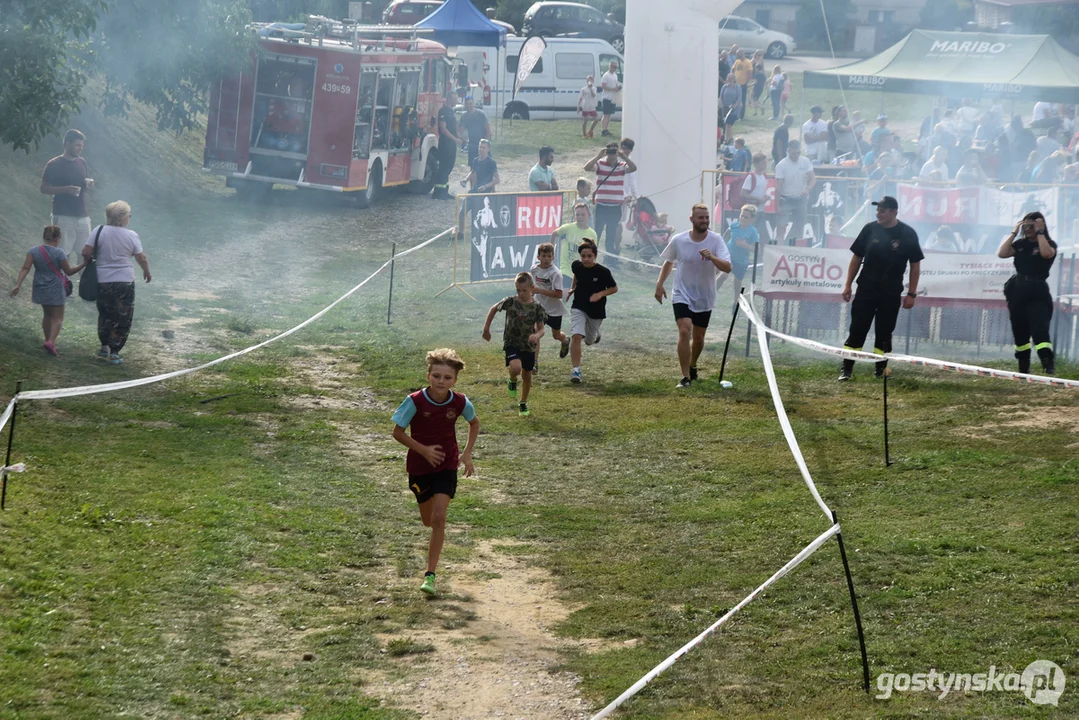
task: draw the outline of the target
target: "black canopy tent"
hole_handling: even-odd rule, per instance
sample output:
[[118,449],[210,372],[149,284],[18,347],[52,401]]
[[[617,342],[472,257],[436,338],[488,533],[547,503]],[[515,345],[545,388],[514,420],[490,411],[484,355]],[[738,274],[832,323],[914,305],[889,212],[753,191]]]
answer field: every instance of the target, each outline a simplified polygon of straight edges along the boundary
[[937,96],[1025,100],[1072,104],[1079,103],[1079,57],[1063,49],[1051,36],[950,32],[915,30],[900,42],[876,56],[832,69],[804,72],[804,88],[855,90],[920,94]]

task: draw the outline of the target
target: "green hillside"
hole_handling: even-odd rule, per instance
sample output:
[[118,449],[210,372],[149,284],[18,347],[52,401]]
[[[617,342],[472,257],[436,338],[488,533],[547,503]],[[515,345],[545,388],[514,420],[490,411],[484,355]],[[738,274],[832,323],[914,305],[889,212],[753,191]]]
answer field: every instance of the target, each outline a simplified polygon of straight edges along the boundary
[[[123,199],[135,204],[148,203],[161,204],[196,195],[224,192],[223,184],[201,173],[203,136],[201,132],[178,136],[157,131],[152,109],[134,102],[128,118],[105,117],[91,102],[87,102],[81,115],[72,120],[70,126],[82,130],[87,136],[85,155],[97,187],[89,200],[94,223],[102,222],[104,205],[114,200]],[[9,288],[21,263],[25,250],[40,241],[40,230],[49,221],[51,197],[39,193],[40,174],[48,160],[62,152],[62,132],[46,141],[33,153],[0,149],[0,192],[4,199],[0,219],[0,286]]]

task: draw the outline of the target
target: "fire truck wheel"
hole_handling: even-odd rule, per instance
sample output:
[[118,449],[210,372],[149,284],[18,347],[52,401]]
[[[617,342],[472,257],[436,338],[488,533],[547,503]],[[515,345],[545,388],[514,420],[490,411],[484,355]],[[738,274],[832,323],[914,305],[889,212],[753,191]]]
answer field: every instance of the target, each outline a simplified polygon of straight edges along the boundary
[[369,175],[366,189],[353,193],[356,205],[360,208],[365,208],[369,207],[374,203],[381,193],[382,187],[382,168],[381,161],[376,160],[371,169]]
[[432,148],[427,157],[424,172],[424,176],[422,181],[416,180],[409,183],[408,188],[410,193],[420,195],[427,195],[433,190],[434,184],[434,180],[438,167],[438,161],[435,150]]

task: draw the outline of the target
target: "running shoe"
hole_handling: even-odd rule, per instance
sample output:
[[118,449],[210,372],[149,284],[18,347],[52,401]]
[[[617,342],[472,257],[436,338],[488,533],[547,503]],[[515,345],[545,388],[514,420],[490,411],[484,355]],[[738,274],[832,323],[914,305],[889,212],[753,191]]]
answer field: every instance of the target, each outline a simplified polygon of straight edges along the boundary
[[676,386],[676,389],[686,389],[691,387],[691,379],[688,377],[683,377]]
[[580,368],[573,368],[570,379],[572,384],[580,384],[582,381],[582,373]]
[[96,356],[97,358],[103,360],[108,360],[111,353],[109,346],[103,346],[97,351]]
[[426,575],[421,586],[420,590],[430,596],[436,595],[435,578],[434,573]]
[[530,417],[530,411],[526,404],[522,402],[519,406],[519,416],[524,417]]
[[109,355],[108,360],[109,364],[115,365],[119,365],[123,363],[122,357],[117,354],[113,353]]
[[517,383],[511,380],[507,383],[508,393],[511,398],[517,398]]
[[569,354],[570,348],[570,341],[569,337],[565,337],[561,342],[561,348],[559,354],[559,358],[563,359]]
[[698,380],[698,369],[695,367],[690,367],[690,373],[689,378],[692,382]]

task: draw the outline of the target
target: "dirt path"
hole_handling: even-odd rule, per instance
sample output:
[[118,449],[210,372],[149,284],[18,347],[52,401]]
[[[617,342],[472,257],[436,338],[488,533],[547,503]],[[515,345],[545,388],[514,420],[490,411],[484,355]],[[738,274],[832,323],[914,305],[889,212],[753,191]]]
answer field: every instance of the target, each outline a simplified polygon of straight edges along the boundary
[[[450,596],[471,598],[469,608],[477,617],[460,630],[426,629],[379,637],[383,643],[404,639],[433,646],[434,652],[422,655],[409,655],[393,660],[394,669],[379,676],[364,687],[365,692],[380,698],[388,705],[410,709],[429,717],[474,720],[493,718],[514,718],[520,720],[584,719],[591,715],[577,690],[579,678],[572,673],[556,670],[559,650],[581,645],[554,637],[550,629],[570,614],[570,609],[554,600],[553,584],[544,573],[499,550],[513,543],[484,541],[478,545],[469,564],[457,569],[449,585]],[[436,599],[431,602],[449,602],[449,599]]]

